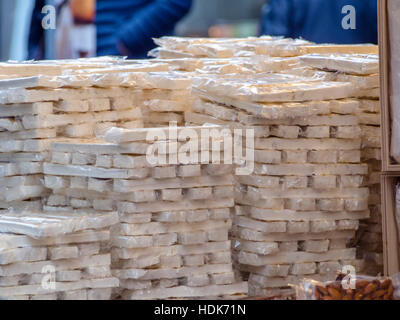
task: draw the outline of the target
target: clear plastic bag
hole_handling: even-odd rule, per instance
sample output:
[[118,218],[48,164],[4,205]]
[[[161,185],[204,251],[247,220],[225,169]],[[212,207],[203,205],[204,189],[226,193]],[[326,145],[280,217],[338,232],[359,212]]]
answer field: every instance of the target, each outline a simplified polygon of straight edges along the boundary
[[374,277],[359,275],[352,277],[348,275],[340,274],[335,281],[321,282],[310,279],[304,279],[296,288],[296,299],[299,300],[396,300],[400,299],[399,287],[400,281],[400,274],[397,274],[391,277]]

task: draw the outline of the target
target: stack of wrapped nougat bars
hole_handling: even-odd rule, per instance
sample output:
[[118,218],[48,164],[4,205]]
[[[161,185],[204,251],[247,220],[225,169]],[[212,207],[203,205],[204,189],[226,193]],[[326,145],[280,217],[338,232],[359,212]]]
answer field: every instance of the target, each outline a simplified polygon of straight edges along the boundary
[[83,213],[79,215],[72,213],[56,213],[52,214],[33,212],[17,213],[3,212],[0,217],[0,299],[23,300],[110,300],[113,289],[119,286],[119,280],[111,275],[110,232],[111,227],[118,222],[118,214],[114,212],[98,214]]
[[353,55],[350,57],[347,55],[312,55],[299,58],[303,65],[325,71],[324,78],[334,81],[346,81],[352,83],[357,92],[358,108],[352,112],[357,115],[361,129],[362,143],[361,155],[362,161],[368,165],[368,174],[365,179],[364,185],[369,187],[370,191],[369,200],[369,207],[371,214],[370,218],[362,221],[360,228],[355,239],[358,246],[358,253],[366,262],[366,272],[372,275],[376,275],[383,272],[382,243],[382,228],[380,175],[381,169],[381,150],[380,115],[379,86],[379,61],[377,55]]
[[241,271],[249,274],[249,295],[273,296],[282,293],[290,294],[294,290],[287,285],[296,283],[305,277],[320,279],[334,275],[344,265],[353,265],[359,272],[363,262],[356,259],[356,249],[349,244],[359,226],[359,220],[369,218],[368,201],[368,189],[363,184],[369,168],[361,162],[361,131],[357,116],[350,114],[359,105],[352,97],[355,93],[352,85],[347,82],[329,82],[292,76],[266,75],[257,79],[235,79],[217,78],[196,80],[192,91],[198,98],[193,100],[193,111],[186,114],[187,124],[210,123],[239,126],[254,129],[255,141],[254,146],[246,146],[246,152],[254,152],[254,172],[246,176],[236,176],[236,213],[233,236],[236,261]]
[[50,143],[60,138],[89,138],[103,134],[106,129],[116,126],[127,128],[144,127],[141,106],[135,104],[133,90],[140,76],[148,76],[143,71],[163,71],[169,66],[165,64],[121,66],[110,67],[108,63],[101,69],[90,69],[94,63],[72,62],[60,64],[0,64],[0,74],[9,73],[8,79],[0,80],[0,187],[3,191],[0,196],[0,207],[4,209],[12,208],[17,209],[40,210],[41,200],[48,194],[41,181],[42,177],[42,163],[47,159]]
[[[97,212],[119,210],[120,224],[114,231],[112,255],[113,261],[113,275],[120,279],[120,290],[115,292],[116,296],[126,299],[207,298],[238,298],[247,295],[247,283],[236,280],[231,261],[231,244],[227,235],[231,227],[230,208],[234,207],[232,165],[214,164],[206,160],[200,161],[199,153],[210,154],[210,147],[202,144],[208,138],[190,139],[198,149],[192,152],[193,158],[185,159],[188,129],[197,134],[203,131],[202,127],[188,128],[176,128],[176,136],[168,134],[170,129],[112,129],[104,135],[108,143],[97,141],[76,141],[52,143],[50,162],[44,165],[46,186],[53,190],[46,207],[49,211],[93,209]],[[77,166],[73,164],[76,156],[86,163]],[[150,161],[149,152],[157,157],[155,162]],[[159,137],[157,142],[148,137]]]

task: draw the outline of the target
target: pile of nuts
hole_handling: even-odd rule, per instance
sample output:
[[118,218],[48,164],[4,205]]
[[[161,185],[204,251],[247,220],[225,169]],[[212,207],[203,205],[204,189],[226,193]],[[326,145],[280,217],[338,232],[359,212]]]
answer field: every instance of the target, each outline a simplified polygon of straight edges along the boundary
[[315,300],[393,300],[394,287],[391,279],[389,278],[382,280],[363,280],[365,279],[356,280],[355,289],[347,289],[343,288],[342,283],[344,276],[340,275],[336,281],[328,283],[325,285],[316,285],[313,291]]

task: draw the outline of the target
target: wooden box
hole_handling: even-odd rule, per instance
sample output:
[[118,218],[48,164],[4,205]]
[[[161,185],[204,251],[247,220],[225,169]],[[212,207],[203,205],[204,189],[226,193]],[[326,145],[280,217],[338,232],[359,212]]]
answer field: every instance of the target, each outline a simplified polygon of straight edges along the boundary
[[400,182],[400,172],[396,173],[389,173],[381,175],[382,203],[382,214],[383,248],[384,273],[389,276],[394,274],[400,272],[399,253],[399,240],[397,223],[396,218],[396,212],[395,189],[397,183]]
[[400,0],[378,0],[379,31],[380,71],[380,94],[381,112],[382,160],[382,171],[387,172],[400,172],[400,163],[396,162],[391,156],[391,129],[392,125],[391,120],[391,103],[390,98],[391,90],[391,49],[389,31],[389,22],[390,16],[388,10],[388,3],[391,1],[400,1]]

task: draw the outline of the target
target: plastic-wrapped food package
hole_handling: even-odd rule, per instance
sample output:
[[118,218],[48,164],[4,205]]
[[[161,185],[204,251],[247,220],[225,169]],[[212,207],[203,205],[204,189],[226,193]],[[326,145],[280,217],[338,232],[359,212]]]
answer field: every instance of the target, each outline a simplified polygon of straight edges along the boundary
[[388,1],[389,27],[389,35],[391,55],[391,66],[390,70],[391,74],[390,97],[392,125],[391,152],[391,156],[398,162],[400,163],[400,88],[400,60],[399,56],[400,50],[400,35],[398,31],[400,28],[400,4],[398,1],[390,0]]
[[389,278],[380,278],[365,276],[355,276],[351,278],[349,275],[340,274],[335,281],[321,282],[309,279],[303,280],[300,285],[296,286],[296,294],[297,300],[397,300],[399,297],[398,287],[399,273]]
[[[88,211],[77,214],[71,211],[47,213],[39,211],[27,211],[23,213],[0,212],[0,299],[17,300],[107,300],[111,298],[112,288],[118,287],[119,283],[118,279],[111,274],[111,256],[110,251],[111,229],[118,221],[118,212],[100,213],[88,213]],[[48,282],[44,285],[45,275],[49,275]]]

